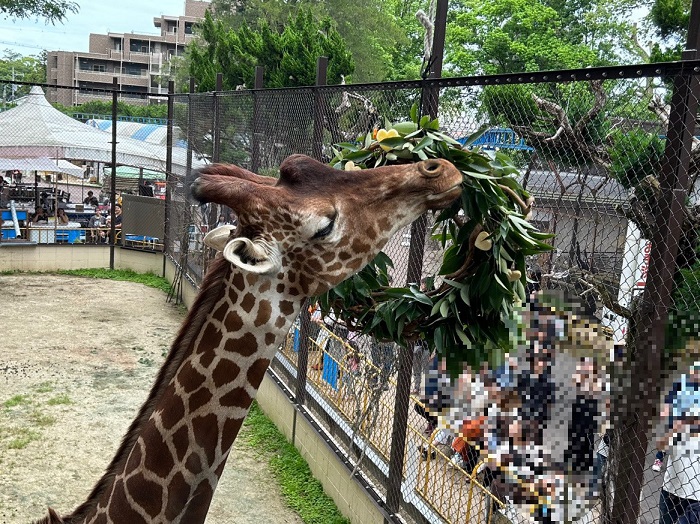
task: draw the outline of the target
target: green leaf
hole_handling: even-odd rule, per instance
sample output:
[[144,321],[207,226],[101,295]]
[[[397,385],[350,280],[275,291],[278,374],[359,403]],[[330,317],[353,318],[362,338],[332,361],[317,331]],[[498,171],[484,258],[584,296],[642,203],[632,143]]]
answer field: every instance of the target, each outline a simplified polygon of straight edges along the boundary
[[409,113],[410,119],[413,122],[417,124],[418,122],[418,106],[419,108],[418,101],[414,102],[411,108]]

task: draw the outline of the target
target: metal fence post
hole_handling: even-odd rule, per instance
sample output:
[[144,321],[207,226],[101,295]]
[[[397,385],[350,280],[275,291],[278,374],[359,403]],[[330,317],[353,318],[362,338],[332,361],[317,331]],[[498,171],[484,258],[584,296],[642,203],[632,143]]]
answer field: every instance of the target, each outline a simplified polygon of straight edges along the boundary
[[263,89],[264,83],[264,66],[256,66],[255,73],[253,96],[252,134],[251,141],[251,172],[258,173],[260,166],[259,135],[261,134],[261,121],[260,93],[257,91]]
[[324,126],[323,123],[323,108],[321,90],[318,88],[327,84],[327,79],[328,57],[320,56],[317,61],[316,82],[314,89],[313,114],[312,157],[318,160],[322,159],[323,133]]
[[216,163],[220,161],[220,103],[219,96],[222,89],[223,77],[222,73],[217,73],[216,80],[216,85],[212,100],[213,106],[213,123],[212,138],[213,142],[212,147],[212,162]]
[[[401,488],[404,467],[413,359],[412,347],[401,347],[399,351],[398,370],[390,453],[389,472],[387,483],[387,506],[390,512],[395,514],[399,512],[402,497]],[[407,283],[419,284],[422,274],[427,222],[427,215],[423,215],[412,223],[407,274]],[[428,78],[441,78],[447,12],[447,0],[438,0],[437,4],[433,43],[430,60]],[[421,112],[435,118],[438,112],[439,88],[435,86],[423,86]]]
[[165,175],[166,197],[164,203],[164,233],[163,244],[164,248],[163,259],[163,277],[165,277],[166,263],[166,258],[165,254],[169,241],[170,236],[168,231],[170,222],[170,189],[173,155],[173,149],[174,101],[174,81],[170,80],[168,84],[167,115],[166,155],[166,170]]
[[[688,173],[700,91],[699,78],[690,67],[675,77],[669,117],[663,165],[659,180],[661,195],[657,207],[655,232],[652,242],[646,286],[627,337],[628,349],[635,350],[627,394],[616,400],[622,404],[614,412],[620,414],[615,431],[622,438],[616,438],[617,449],[611,449],[612,457],[617,463],[614,472],[615,494],[612,511],[612,522],[622,524],[636,524],[640,510],[640,495],[642,488],[650,424],[658,414],[659,389],[662,382],[661,372],[666,326],[674,288],[674,278],[678,269],[677,256],[689,179]],[[697,59],[700,48],[700,0],[693,0],[686,49],[683,54],[683,60]]]
[[113,78],[112,99],[112,139],[111,162],[111,183],[110,206],[110,233],[111,237],[110,246],[110,270],[114,270],[115,247],[116,239],[116,217],[115,213],[116,195],[116,179],[117,157],[117,114],[118,92],[119,89],[117,76]]

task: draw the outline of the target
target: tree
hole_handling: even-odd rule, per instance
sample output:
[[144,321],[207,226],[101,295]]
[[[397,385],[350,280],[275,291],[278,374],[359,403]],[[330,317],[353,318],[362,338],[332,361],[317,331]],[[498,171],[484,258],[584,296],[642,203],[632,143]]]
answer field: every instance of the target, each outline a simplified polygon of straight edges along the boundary
[[653,43],[651,54],[651,62],[666,61],[674,61],[680,59],[690,18],[690,0],[655,0],[652,6],[648,17],[653,27],[655,33],[662,41]]
[[223,72],[224,89],[235,89],[244,86],[249,88],[253,86],[255,66],[265,66],[265,85],[269,88],[308,86],[315,83],[317,57],[324,56],[329,57],[328,82],[332,84],[341,83],[342,77],[351,74],[354,69],[354,61],[344,42],[330,18],[316,19],[310,10],[300,8],[295,15],[290,15],[283,27],[276,26],[263,19],[255,26],[245,24],[236,30],[227,25],[224,19],[213,17],[208,11],[203,22],[196,27],[200,38],[192,42],[187,49],[187,69],[190,77],[196,78],[199,92],[214,90],[216,73]]
[[[394,12],[394,0],[375,0],[369,3],[358,0],[330,0],[323,2],[308,0],[293,2],[286,2],[282,0],[251,0],[245,1],[213,0],[214,12],[233,28],[238,29],[245,25],[254,26],[258,20],[264,19],[274,27],[283,26],[286,20],[300,8],[309,9],[318,18],[329,18],[334,21],[338,32],[342,37],[354,59],[356,67],[351,77],[353,83],[384,81],[391,78],[394,65],[394,53],[396,49],[402,49],[409,43],[399,19]],[[398,63],[403,64],[405,58]]]
[[5,18],[9,17],[22,19],[34,17],[44,18],[49,23],[63,22],[69,13],[77,13],[79,8],[77,3],[67,0],[0,0],[0,12]]
[[[16,80],[24,82],[43,83],[46,81],[45,57],[37,56],[24,56],[9,50],[5,50],[0,61],[0,78],[6,81]],[[29,86],[21,85],[3,84],[2,98],[3,102],[9,102],[19,97],[26,95],[29,91]]]

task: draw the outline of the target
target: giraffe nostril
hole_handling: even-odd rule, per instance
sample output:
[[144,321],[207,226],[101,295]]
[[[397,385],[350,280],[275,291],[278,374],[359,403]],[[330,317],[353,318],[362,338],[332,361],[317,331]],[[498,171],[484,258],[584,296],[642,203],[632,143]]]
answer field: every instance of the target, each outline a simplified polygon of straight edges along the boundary
[[438,160],[431,159],[422,162],[418,164],[418,168],[421,174],[429,178],[434,178],[440,176],[443,167],[442,163]]

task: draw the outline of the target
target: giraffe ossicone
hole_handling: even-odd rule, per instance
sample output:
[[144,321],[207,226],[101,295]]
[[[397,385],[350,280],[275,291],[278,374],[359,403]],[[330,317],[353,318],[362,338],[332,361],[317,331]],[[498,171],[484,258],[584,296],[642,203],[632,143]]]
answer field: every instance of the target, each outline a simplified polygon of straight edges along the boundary
[[221,252],[210,265],[199,292],[144,403],[103,475],[83,504],[62,518],[53,510],[37,524],[202,524],[234,441],[275,352],[307,297],[321,294],[355,273],[375,257],[393,234],[425,212],[448,207],[461,193],[462,174],[445,159],[356,171],[340,171],[301,155],[293,155],[281,164],[279,179],[264,177],[235,166],[218,164],[201,169],[191,188],[194,198],[230,207],[238,215],[238,226],[217,228],[204,237],[207,245]]

